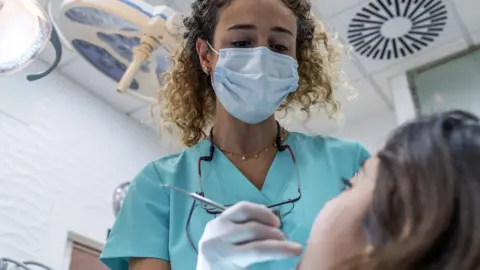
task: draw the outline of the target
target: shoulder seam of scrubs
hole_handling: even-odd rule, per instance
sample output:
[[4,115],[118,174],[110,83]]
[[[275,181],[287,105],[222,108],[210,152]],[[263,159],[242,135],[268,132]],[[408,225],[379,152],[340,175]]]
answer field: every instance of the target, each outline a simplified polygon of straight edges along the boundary
[[[360,160],[361,156],[362,149],[366,149],[365,148],[362,143],[361,143],[358,141],[356,141],[356,151],[354,168],[357,168],[355,167],[360,166],[359,170],[361,168],[364,162]],[[356,173],[357,173],[357,171],[353,172]]]
[[357,162],[360,157],[361,151],[363,147],[364,149],[364,147],[361,143],[357,141],[356,144],[356,156]]
[[[166,183],[164,182],[162,177],[161,177],[155,164],[156,163],[152,161],[152,162],[149,163],[154,167],[154,168],[156,175],[160,181],[162,185]],[[165,194],[165,196],[166,194],[169,200],[169,204],[170,202],[170,195],[166,190],[165,188],[161,188]],[[160,185],[159,186],[160,188]]]

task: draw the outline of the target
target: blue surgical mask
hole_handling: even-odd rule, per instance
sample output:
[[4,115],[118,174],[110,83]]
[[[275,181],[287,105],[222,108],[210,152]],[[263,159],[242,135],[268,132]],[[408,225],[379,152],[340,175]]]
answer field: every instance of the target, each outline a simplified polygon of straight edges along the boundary
[[246,48],[233,48],[221,49],[218,53],[209,45],[211,49],[219,55],[212,81],[212,85],[217,98],[224,108],[234,117],[246,123],[255,124],[262,122],[275,113],[275,112],[285,99],[289,93],[293,92],[297,89],[299,78],[297,69],[298,65],[296,60],[289,56],[273,52],[266,47]]

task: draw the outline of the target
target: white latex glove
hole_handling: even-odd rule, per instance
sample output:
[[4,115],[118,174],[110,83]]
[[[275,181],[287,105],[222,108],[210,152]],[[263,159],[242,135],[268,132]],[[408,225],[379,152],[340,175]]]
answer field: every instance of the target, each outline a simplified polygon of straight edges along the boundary
[[302,246],[297,243],[286,241],[284,234],[279,230],[280,221],[271,210],[262,205],[245,202],[241,202],[229,208],[216,218],[207,224],[203,235],[199,243],[197,266],[197,270],[242,270],[253,264],[267,261],[284,259],[301,255],[302,250]]

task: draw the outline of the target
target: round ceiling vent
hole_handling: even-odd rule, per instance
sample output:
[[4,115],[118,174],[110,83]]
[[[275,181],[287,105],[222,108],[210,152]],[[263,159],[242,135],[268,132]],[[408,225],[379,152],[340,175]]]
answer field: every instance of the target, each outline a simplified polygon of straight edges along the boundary
[[378,0],[372,1],[361,9],[354,17],[348,27],[348,40],[358,54],[376,60],[389,60],[402,58],[415,53],[426,47],[436,39],[444,29],[448,18],[447,10],[442,0]]

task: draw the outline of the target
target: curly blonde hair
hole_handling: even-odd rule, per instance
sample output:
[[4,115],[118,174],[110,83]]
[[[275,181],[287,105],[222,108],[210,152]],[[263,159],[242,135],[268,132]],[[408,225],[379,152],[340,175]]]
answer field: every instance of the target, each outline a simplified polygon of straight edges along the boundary
[[[196,0],[192,5],[192,14],[184,20],[186,31],[179,51],[172,56],[173,69],[164,75],[164,85],[158,92],[158,107],[161,112],[157,115],[160,124],[171,123],[180,129],[183,144],[189,147],[206,138],[206,131],[212,124],[214,119],[216,106],[216,98],[208,75],[203,72],[196,49],[196,43],[199,38],[211,42],[215,30],[218,11],[232,0]],[[297,18],[298,31],[297,42],[297,59],[299,66],[299,88],[288,96],[278,110],[283,110],[286,116],[288,109],[298,108],[308,115],[313,107],[324,108],[331,117],[339,110],[339,105],[334,96],[334,87],[340,80],[340,72],[341,52],[339,44],[333,44],[321,25],[317,22],[311,12],[311,3],[307,0],[281,0],[291,10]]]

